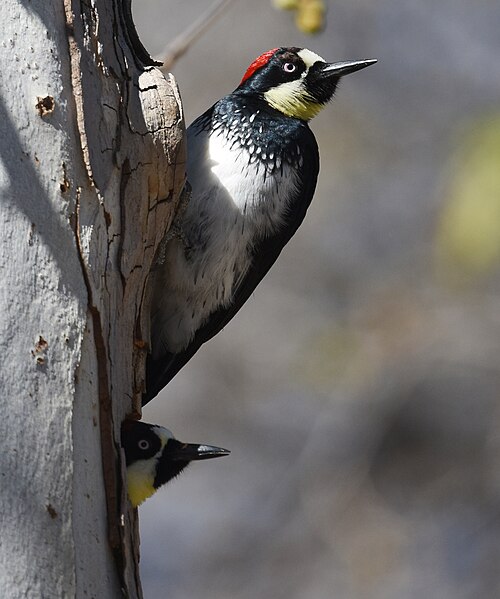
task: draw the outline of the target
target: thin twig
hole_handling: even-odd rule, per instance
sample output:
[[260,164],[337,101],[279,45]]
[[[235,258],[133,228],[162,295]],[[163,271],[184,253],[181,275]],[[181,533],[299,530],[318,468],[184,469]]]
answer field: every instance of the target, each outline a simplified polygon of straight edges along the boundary
[[165,71],[170,70],[176,61],[184,54],[188,51],[191,46],[222,14],[225,9],[230,5],[233,0],[216,0],[212,6],[193,23],[170,43],[166,47],[156,59],[163,63],[160,70]]

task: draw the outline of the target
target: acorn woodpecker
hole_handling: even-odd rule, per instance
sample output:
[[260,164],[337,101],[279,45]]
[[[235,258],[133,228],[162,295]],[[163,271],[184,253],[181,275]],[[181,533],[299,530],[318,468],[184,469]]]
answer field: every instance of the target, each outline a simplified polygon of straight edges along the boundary
[[122,424],[121,435],[121,444],[125,453],[127,472],[127,484],[128,496],[132,506],[136,507],[152,495],[163,485],[179,474],[191,461],[209,459],[229,455],[229,451],[225,449],[208,445],[183,443],[175,439],[171,431],[163,427],[137,421],[127,420]]
[[268,271],[303,220],[314,193],[319,169],[319,155],[316,141],[308,123],[332,97],[341,77],[372,65],[376,60],[328,63],[310,50],[292,47],[280,47],[264,53],[249,66],[236,90],[218,101],[187,128],[188,150],[187,180],[191,187],[190,200],[175,222],[176,235],[169,237],[154,275],[153,287],[151,353],[147,362],[146,385],[143,404],[151,400],[191,358],[202,345],[220,331],[239,310]]

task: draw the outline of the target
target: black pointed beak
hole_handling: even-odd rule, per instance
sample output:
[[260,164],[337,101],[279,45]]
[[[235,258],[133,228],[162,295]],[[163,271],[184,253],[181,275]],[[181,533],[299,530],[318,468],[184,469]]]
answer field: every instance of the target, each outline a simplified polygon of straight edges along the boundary
[[376,63],[377,59],[365,59],[367,60],[353,61],[347,61],[332,63],[326,63],[322,68],[320,72],[321,78],[326,77],[334,77],[339,78],[351,73],[358,71]]
[[230,454],[230,451],[226,449],[214,446],[199,444],[184,443],[176,441],[175,445],[170,449],[168,451],[168,459],[175,461],[185,461],[185,462],[215,458],[225,456]]
[[164,484],[176,476],[192,461],[196,461],[225,456],[230,453],[228,450],[218,447],[200,444],[192,444],[184,443],[172,438],[167,442],[158,461],[153,487],[157,488]]
[[306,80],[306,86],[310,94],[318,104],[325,104],[330,101],[335,91],[339,81],[343,76],[365,68],[377,62],[374,58],[369,60],[351,61],[347,61],[332,63],[326,63],[318,61],[310,68]]

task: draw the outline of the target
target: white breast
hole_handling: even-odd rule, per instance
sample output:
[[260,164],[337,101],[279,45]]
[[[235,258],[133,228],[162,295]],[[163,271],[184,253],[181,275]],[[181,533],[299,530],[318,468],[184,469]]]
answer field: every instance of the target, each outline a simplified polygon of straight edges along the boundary
[[154,299],[156,313],[153,324],[153,347],[161,354],[159,345],[175,353],[185,348],[197,330],[212,312],[222,305],[228,305],[235,287],[248,270],[251,250],[260,239],[277,231],[283,223],[288,201],[296,189],[296,173],[285,163],[272,174],[256,156],[266,152],[265,148],[249,148],[235,147],[222,135],[215,133],[210,136],[203,132],[195,136],[193,131],[188,131],[189,158],[188,163],[188,180],[192,187],[192,196],[182,219],[183,240],[172,240],[167,249],[165,263],[160,274],[162,280]]

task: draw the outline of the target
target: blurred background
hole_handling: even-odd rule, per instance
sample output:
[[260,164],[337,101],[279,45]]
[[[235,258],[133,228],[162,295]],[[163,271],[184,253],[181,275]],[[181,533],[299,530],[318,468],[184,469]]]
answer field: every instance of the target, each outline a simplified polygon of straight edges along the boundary
[[[422,598],[455,599],[500,597],[500,302],[500,3],[486,0],[329,0],[324,31],[312,37],[298,30],[292,13],[275,10],[269,0],[236,1],[173,68],[181,91],[188,124],[221,96],[235,89],[250,61],[267,49],[283,45],[305,46],[331,61],[377,57],[380,63],[344,79],[335,99],[311,124],[319,143],[322,166],[316,195],[305,222],[273,269],[231,324],[187,365],[157,400],[144,409],[144,420],[170,427],[181,440],[211,443],[232,449],[231,457],[197,464],[140,508],[142,576],[146,599],[393,599]],[[211,5],[206,0],[135,0],[134,15],[140,38],[153,56]]]

